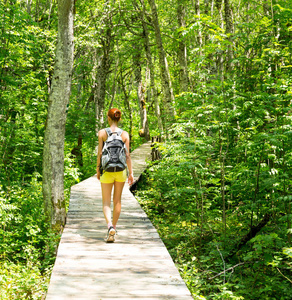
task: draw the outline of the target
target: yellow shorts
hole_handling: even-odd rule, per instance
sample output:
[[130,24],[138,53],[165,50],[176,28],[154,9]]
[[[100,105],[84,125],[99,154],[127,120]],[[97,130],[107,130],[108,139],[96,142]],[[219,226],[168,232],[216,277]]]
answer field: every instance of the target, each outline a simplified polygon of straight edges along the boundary
[[114,183],[115,181],[118,182],[125,182],[127,179],[127,171],[125,168],[125,170],[117,172],[104,172],[102,176],[100,178],[100,182],[103,183]]

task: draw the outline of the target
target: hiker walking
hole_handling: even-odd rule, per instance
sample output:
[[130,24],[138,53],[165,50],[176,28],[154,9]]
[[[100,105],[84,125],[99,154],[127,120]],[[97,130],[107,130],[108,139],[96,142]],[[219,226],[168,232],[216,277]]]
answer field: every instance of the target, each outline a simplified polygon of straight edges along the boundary
[[[121,200],[122,192],[125,182],[128,176],[128,183],[130,186],[133,182],[133,175],[132,164],[129,149],[129,134],[118,127],[118,123],[121,118],[121,111],[115,108],[109,110],[107,115],[110,128],[101,129],[98,133],[98,142],[99,140],[97,159],[97,177],[101,183],[103,206],[103,211],[108,228],[108,234],[106,240],[108,242],[115,242],[116,227],[121,211]],[[111,202],[111,196],[113,187],[114,187],[113,198],[113,218],[111,221],[111,210],[110,206]]]

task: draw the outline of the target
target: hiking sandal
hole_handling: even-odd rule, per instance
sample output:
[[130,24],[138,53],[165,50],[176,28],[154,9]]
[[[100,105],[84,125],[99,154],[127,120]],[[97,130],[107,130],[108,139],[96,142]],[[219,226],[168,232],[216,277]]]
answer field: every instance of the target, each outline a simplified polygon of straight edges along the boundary
[[108,234],[106,240],[107,243],[113,243],[115,241],[115,237],[116,231],[113,226],[110,226],[108,232]]

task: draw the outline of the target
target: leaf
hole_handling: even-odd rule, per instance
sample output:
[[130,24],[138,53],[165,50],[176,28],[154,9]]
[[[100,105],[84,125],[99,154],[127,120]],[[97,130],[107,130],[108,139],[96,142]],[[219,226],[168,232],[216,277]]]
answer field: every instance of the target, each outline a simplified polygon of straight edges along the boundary
[[288,248],[283,248],[283,253],[288,256],[288,257],[292,259],[292,247]]

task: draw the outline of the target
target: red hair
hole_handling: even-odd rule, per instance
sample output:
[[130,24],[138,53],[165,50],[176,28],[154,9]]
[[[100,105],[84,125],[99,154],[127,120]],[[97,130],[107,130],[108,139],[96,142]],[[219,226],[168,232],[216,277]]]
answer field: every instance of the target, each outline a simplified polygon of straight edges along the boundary
[[116,122],[120,122],[119,121],[121,117],[121,112],[120,110],[116,108],[113,108],[109,110],[107,115],[114,121]]

